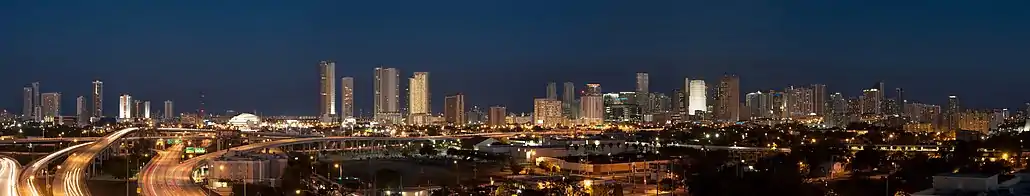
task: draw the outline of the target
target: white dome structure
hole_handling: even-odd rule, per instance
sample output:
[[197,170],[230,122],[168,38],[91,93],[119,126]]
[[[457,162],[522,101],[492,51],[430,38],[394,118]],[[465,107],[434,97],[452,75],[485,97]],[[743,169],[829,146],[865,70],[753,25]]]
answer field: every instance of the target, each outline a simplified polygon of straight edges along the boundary
[[243,113],[238,115],[231,118],[228,122],[229,125],[238,129],[242,131],[256,131],[260,129],[261,120],[258,116],[251,114],[247,113]]

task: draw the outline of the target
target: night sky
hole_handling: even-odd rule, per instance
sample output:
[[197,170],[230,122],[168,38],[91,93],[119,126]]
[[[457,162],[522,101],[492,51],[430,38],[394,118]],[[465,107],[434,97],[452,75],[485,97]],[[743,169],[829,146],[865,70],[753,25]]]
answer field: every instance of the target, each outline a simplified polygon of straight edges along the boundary
[[852,96],[882,79],[889,89],[904,87],[910,100],[943,105],[948,94],[959,95],[964,106],[1019,108],[1030,96],[1030,81],[1022,77],[1030,71],[1030,11],[1030,1],[871,0],[839,1],[815,0],[789,1],[693,0],[628,1],[624,0],[501,1],[465,0],[433,1],[354,1],[330,0],[280,1],[80,1],[14,0],[0,2],[0,93],[0,107],[20,113],[21,87],[38,80],[44,92],[63,92],[63,113],[73,114],[75,97],[88,94],[92,78],[105,81],[106,115],[115,115],[119,93],[130,93],[137,99],[152,100],[156,111],[163,100],[175,100],[179,112],[197,108],[199,91],[206,92],[209,111],[258,111],[264,115],[313,115],[317,112],[318,60],[336,60],[338,77],[355,76],[357,107],[367,113],[371,108],[373,67],[380,64],[401,69],[402,89],[413,71],[429,71],[434,112],[441,112],[444,95],[464,91],[468,106],[507,105],[512,112],[531,112],[532,98],[544,96],[547,81],[573,81],[579,90],[585,82],[600,82],[604,91],[632,91],[636,71],[650,72],[652,91],[669,92],[681,86],[685,77],[706,79],[711,87],[724,72],[740,74],[743,93],[764,89],[782,90],[785,86],[818,83],[827,84],[830,91]]

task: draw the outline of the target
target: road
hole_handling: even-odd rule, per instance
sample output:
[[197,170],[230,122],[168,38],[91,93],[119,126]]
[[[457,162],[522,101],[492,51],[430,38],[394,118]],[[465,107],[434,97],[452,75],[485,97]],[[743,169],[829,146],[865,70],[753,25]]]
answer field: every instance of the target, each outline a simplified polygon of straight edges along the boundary
[[53,182],[52,191],[53,195],[58,196],[87,196],[91,194],[86,185],[85,178],[86,172],[89,168],[95,157],[124,136],[139,129],[140,128],[127,128],[112,133],[77,152],[68,157],[55,174],[55,178]]
[[164,151],[159,151],[157,156],[149,163],[141,174],[138,182],[142,191],[143,195],[147,196],[166,195],[175,195],[169,193],[175,193],[180,192],[179,186],[174,185],[162,184],[168,182],[176,182],[170,179],[177,175],[174,175],[175,167],[179,165],[180,157],[184,150],[184,145],[180,143],[173,146]]
[[4,156],[0,156],[0,195],[17,196],[19,195],[17,191],[17,177],[20,173],[21,166],[19,165],[18,161],[12,158]]
[[17,181],[18,185],[18,190],[21,196],[37,196],[44,195],[42,190],[35,183],[35,175],[42,169],[47,169],[47,167],[55,158],[62,157],[69,153],[90,145],[94,142],[90,142],[72,146],[59,150],[31,163],[23,169]]

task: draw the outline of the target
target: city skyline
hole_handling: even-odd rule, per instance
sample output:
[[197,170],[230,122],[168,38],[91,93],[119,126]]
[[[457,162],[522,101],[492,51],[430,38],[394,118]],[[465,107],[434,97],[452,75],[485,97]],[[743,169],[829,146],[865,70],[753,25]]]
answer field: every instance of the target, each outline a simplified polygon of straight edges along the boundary
[[[435,101],[440,101],[445,93],[462,92],[469,96],[468,105],[506,105],[509,112],[529,111],[533,102],[523,96],[544,97],[541,87],[548,82],[600,83],[613,91],[633,91],[632,73],[649,72],[649,91],[669,94],[683,77],[702,78],[712,87],[725,72],[741,76],[741,92],[776,89],[793,84],[825,84],[829,93],[840,92],[850,97],[873,81],[885,81],[889,89],[904,87],[906,99],[942,105],[950,94],[964,97],[963,104],[976,108],[1019,108],[1030,94],[1004,87],[1030,85],[1012,78],[1028,69],[1020,51],[1027,51],[1030,29],[1020,22],[1029,14],[1017,9],[1028,3],[912,3],[901,8],[888,4],[853,5],[845,2],[775,6],[759,4],[735,5],[686,1],[630,5],[596,2],[561,10],[540,2],[527,1],[504,7],[493,1],[480,4],[418,3],[392,5],[382,2],[362,2],[360,7],[341,2],[284,2],[241,9],[237,16],[218,11],[232,8],[200,2],[182,2],[183,6],[169,11],[151,2],[128,5],[99,3],[86,6],[71,3],[13,2],[3,10],[20,21],[11,23],[11,31],[0,32],[6,44],[0,48],[0,63],[12,69],[0,77],[0,88],[9,96],[0,96],[0,108],[19,113],[20,99],[13,91],[37,80],[44,92],[60,92],[66,96],[89,95],[88,82],[98,78],[106,83],[105,117],[114,115],[116,92],[129,92],[139,97],[176,101],[180,111],[192,111],[201,106],[195,92],[206,92],[207,111],[231,110],[294,115],[316,114],[317,87],[310,65],[322,59],[337,59],[337,76],[355,77],[355,111],[370,115],[372,78],[367,71],[381,64],[404,70],[426,71],[443,80],[434,81]],[[138,11],[99,16],[96,11],[113,8]],[[389,12],[374,12],[363,7],[398,7]],[[569,16],[547,20],[534,14]],[[37,14],[25,10],[47,10],[49,14]],[[78,74],[52,74],[53,70]],[[590,21],[614,21],[602,25]],[[931,18],[942,18],[931,23],[924,22]],[[838,11],[853,8],[862,12]],[[442,111],[438,103],[432,111]]]

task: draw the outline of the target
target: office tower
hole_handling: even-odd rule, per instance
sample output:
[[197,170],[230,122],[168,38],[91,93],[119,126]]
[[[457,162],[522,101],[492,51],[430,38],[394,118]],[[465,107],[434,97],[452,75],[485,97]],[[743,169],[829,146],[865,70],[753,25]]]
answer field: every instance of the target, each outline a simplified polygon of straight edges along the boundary
[[341,108],[340,115],[342,119],[354,118],[354,93],[353,95],[354,89],[354,79],[351,77],[343,77],[340,84],[341,86]]
[[786,110],[790,118],[796,118],[805,117],[814,113],[813,89],[795,86],[790,86],[785,90],[785,94],[787,101],[787,108]]
[[93,82],[91,116],[94,118],[99,118],[103,117],[103,82],[99,80],[94,80]]
[[557,94],[556,83],[554,82],[550,82],[547,84],[547,88],[546,97],[549,99],[553,99],[557,100]]
[[30,87],[24,87],[23,90],[23,108],[22,115],[24,120],[33,119],[35,105],[33,101],[33,89]]
[[636,92],[650,92],[649,89],[649,77],[648,73],[643,72],[640,72],[636,73]]
[[166,122],[168,122],[172,121],[175,117],[174,109],[174,105],[172,101],[170,100],[166,100],[164,103],[164,107],[163,109],[164,115],[162,116]]
[[60,106],[61,94],[56,92],[46,93],[41,94],[41,103],[42,117],[44,121],[49,122],[55,122],[59,120],[60,114]]
[[320,79],[320,97],[319,114],[322,119],[322,122],[332,122],[332,118],[336,117],[336,101],[335,68],[335,62],[327,61],[319,61]]
[[143,104],[142,115],[141,117],[148,120],[151,119],[151,114],[150,105],[151,107],[150,101],[144,101]]
[[602,97],[600,84],[587,84],[587,89],[584,94],[580,99],[580,113],[583,124],[590,125],[596,125],[602,123],[604,118],[604,106]]
[[429,83],[429,72],[415,72],[411,78],[409,78],[409,120],[411,124],[420,125],[428,124],[431,111],[430,101],[431,99]]
[[828,93],[826,90],[826,85],[820,84],[811,85],[812,92],[813,112],[817,115],[821,116],[825,118],[831,113],[827,107],[830,107],[827,102],[828,98]]
[[562,112],[565,117],[569,119],[573,119],[577,118],[576,114],[578,110],[577,104],[575,103],[576,95],[574,85],[572,82],[565,82],[563,87],[562,100]]
[[740,104],[739,77],[735,75],[724,75],[717,86],[716,93],[715,115],[718,120],[726,122],[736,122],[740,120],[739,108]]
[[131,96],[127,94],[123,94],[119,96],[119,114],[118,116],[120,121],[130,121],[132,117],[132,113],[133,101]]
[[489,110],[489,116],[488,125],[493,127],[497,127],[506,125],[506,114],[507,116],[506,108],[502,106],[492,106]]
[[674,122],[678,122],[682,119],[681,117],[685,115],[686,107],[686,98],[683,91],[679,89],[674,89],[672,98],[671,99],[672,108],[671,109],[672,117],[671,117]]
[[903,116],[908,116],[908,114],[904,112],[906,107],[908,103],[908,102],[904,97],[904,92],[902,88],[896,88],[895,91],[895,99],[897,106],[896,111],[892,111],[896,114]]
[[887,93],[885,87],[885,85],[883,81],[879,81],[871,88],[876,89],[877,89],[876,99],[880,105],[876,114],[881,115],[889,113],[886,109],[886,99],[885,94]]
[[912,122],[921,123],[928,123],[932,124],[933,128],[937,129],[942,128],[940,119],[942,114],[941,107],[937,105],[918,103],[911,103],[907,105],[906,104],[905,113],[909,114]]
[[141,118],[143,115],[143,102],[140,100],[133,100],[133,106],[131,110],[132,112],[132,116],[135,118]]
[[76,109],[77,125],[80,126],[84,126],[89,124],[89,112],[86,105],[87,104],[86,100],[84,96],[78,96],[76,99]]
[[374,118],[378,121],[395,123],[400,119],[399,100],[399,71],[395,68],[388,68],[379,67],[375,68],[374,91]]
[[41,98],[40,83],[38,82],[32,82],[31,85],[33,93],[33,99],[34,107],[39,107],[42,105]]
[[956,95],[949,96],[947,108],[945,112],[946,131],[956,131],[960,129],[959,123],[959,119],[961,111],[959,99]]
[[594,83],[589,83],[591,84],[586,84],[586,88],[584,91],[584,95],[600,95],[602,94],[602,90],[600,86],[600,84]]
[[561,102],[557,100],[550,99],[544,98],[535,98],[534,103],[533,124],[538,126],[549,127],[553,127],[562,124],[564,120],[561,115]]
[[700,115],[697,111],[703,112],[707,112],[707,96],[706,98],[707,89],[704,80],[690,80],[689,84],[688,97],[688,103],[687,105],[688,109],[687,113],[690,115]]
[[668,113],[672,111],[673,106],[671,97],[663,93],[649,93],[651,101],[652,112],[657,113]]
[[466,122],[469,124],[477,125],[479,124],[483,124],[487,121],[486,116],[486,114],[477,106],[473,106],[466,114]]
[[457,125],[461,125],[465,124],[466,120],[465,107],[465,97],[461,92],[456,94],[445,97],[444,117],[446,122],[452,124]]
[[878,89],[874,88],[865,89],[860,97],[861,110],[860,114],[875,114],[879,115],[882,110],[880,109],[883,105],[882,100],[879,99],[881,93]]

